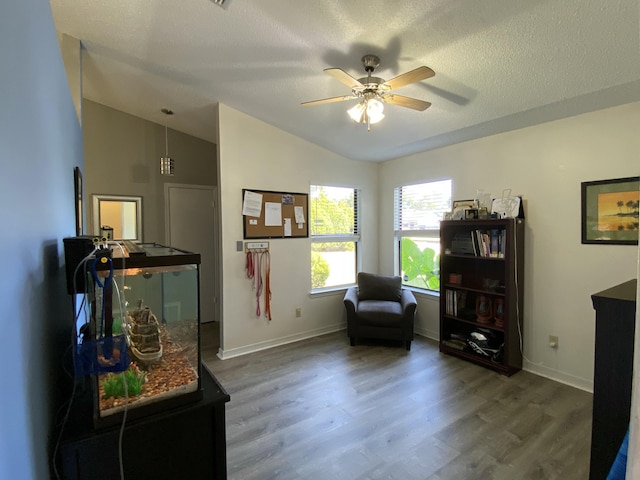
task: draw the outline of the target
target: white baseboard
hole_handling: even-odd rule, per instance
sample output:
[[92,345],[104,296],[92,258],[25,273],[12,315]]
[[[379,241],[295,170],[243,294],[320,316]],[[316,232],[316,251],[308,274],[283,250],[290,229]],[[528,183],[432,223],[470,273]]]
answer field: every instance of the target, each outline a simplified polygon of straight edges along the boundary
[[[593,380],[583,378],[568,374],[564,372],[541,365],[536,365],[528,361],[524,360],[523,370],[542,377],[573,387],[592,393],[593,393]],[[419,328],[415,328],[414,333],[439,342],[439,332],[436,332]]]
[[573,387],[592,393],[593,393],[593,379],[587,379],[579,377],[542,365],[535,365],[530,362],[524,361],[523,370]]
[[222,360],[244,355],[295,342],[346,329],[346,323],[342,323],[307,331],[292,335],[250,345],[229,349],[223,349],[221,346],[216,356]]
[[414,333],[421,336],[437,341],[439,341],[439,332],[421,328],[420,327],[416,327],[415,329],[414,327]]

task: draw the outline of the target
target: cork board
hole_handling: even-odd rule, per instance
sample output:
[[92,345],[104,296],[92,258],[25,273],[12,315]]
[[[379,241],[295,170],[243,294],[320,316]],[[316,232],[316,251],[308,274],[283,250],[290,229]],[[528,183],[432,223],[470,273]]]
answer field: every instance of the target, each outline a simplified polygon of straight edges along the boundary
[[249,189],[242,189],[243,200],[242,205],[244,239],[283,238],[305,238],[309,237],[308,222],[308,193],[281,192]]

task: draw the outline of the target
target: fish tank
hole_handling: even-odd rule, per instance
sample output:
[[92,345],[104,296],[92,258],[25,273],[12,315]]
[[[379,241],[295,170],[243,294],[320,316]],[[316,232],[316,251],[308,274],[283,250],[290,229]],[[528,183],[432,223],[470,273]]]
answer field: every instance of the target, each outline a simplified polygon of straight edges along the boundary
[[82,236],[64,240],[67,260],[67,278],[72,280],[77,312],[83,313],[76,316],[77,338],[74,360],[76,375],[90,378],[94,407],[94,422],[97,427],[120,422],[125,414],[130,419],[155,413],[202,398],[199,303],[199,277],[200,255],[175,248],[154,243],[103,242],[92,239],[90,246]]

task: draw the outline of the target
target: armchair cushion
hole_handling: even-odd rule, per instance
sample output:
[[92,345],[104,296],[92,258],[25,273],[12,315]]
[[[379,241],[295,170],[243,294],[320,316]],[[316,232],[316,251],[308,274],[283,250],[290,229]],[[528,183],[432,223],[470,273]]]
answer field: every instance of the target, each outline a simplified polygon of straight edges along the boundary
[[372,325],[384,327],[398,327],[403,318],[403,312],[401,303],[397,302],[378,300],[365,300],[359,302],[357,314],[362,325]]
[[368,300],[376,300],[400,302],[402,293],[401,277],[397,276],[388,276],[371,274],[359,271],[357,280],[358,286],[358,297],[359,301]]

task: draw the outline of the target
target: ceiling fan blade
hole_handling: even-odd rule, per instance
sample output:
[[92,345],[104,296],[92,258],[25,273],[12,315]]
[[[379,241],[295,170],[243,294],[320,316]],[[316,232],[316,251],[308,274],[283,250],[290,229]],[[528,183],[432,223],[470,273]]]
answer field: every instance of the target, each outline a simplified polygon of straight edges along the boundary
[[420,81],[434,76],[435,72],[427,66],[422,66],[415,69],[400,75],[384,83],[386,85],[391,89],[396,89],[406,85]]
[[353,95],[344,95],[346,96],[333,97],[317,100],[305,102],[301,103],[302,106],[313,106],[323,104],[338,102],[349,100],[357,98]]
[[417,99],[399,95],[393,94],[388,94],[383,97],[383,100],[387,103],[392,104],[420,111],[424,111],[431,106],[431,103]]
[[350,75],[343,70],[339,68],[328,68],[323,71],[332,76],[350,88],[359,87],[364,87],[361,82]]

